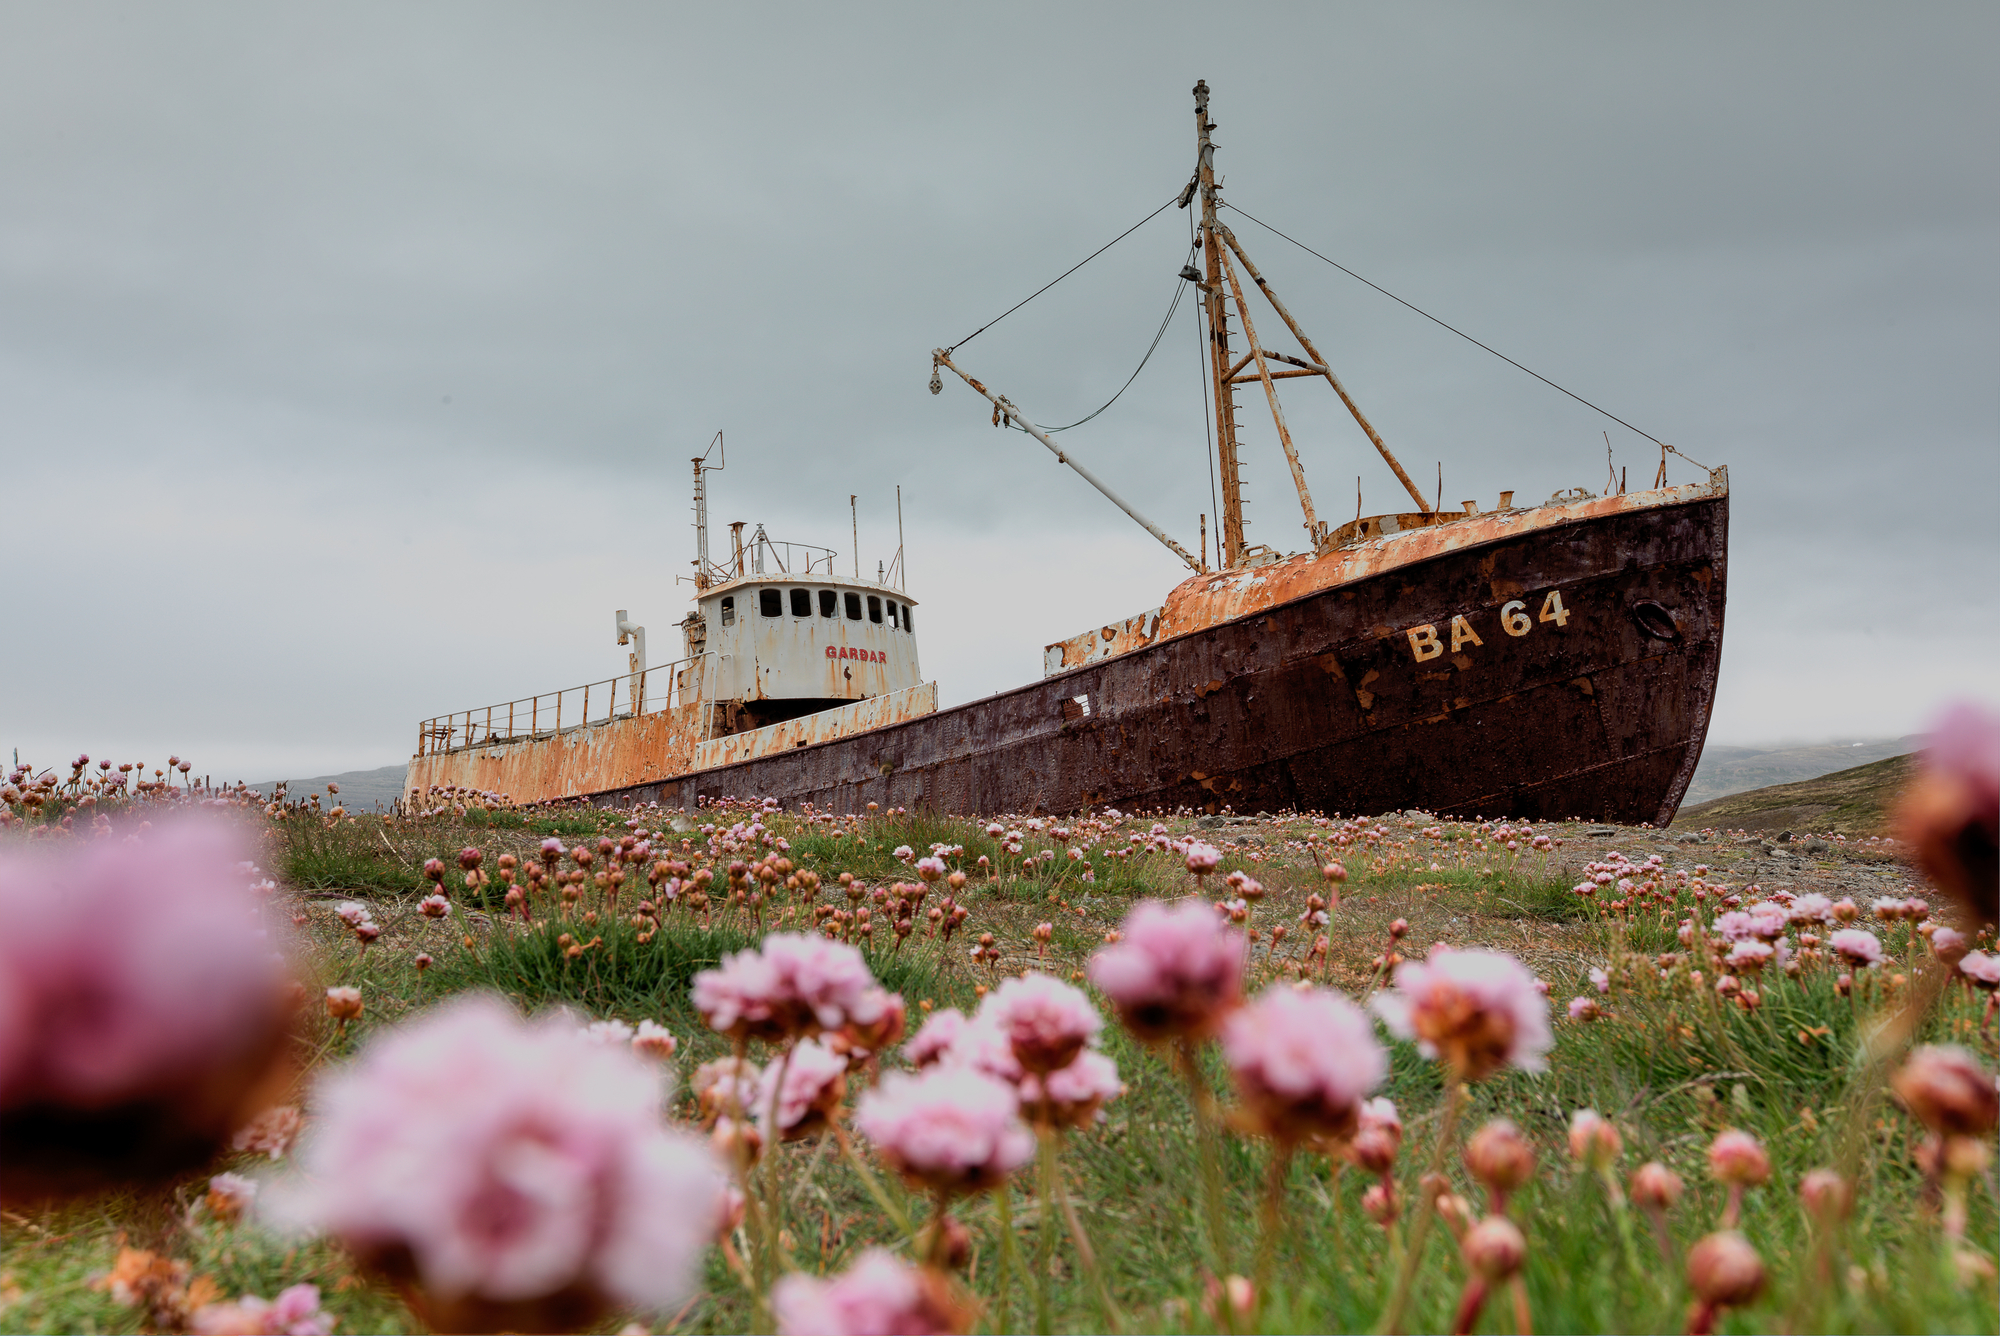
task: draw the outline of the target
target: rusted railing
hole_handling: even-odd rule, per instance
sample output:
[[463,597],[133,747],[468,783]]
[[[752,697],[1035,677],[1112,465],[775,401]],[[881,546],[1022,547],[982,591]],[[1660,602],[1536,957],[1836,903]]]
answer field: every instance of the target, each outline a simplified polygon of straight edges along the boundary
[[427,719],[419,725],[417,755],[424,756],[493,743],[552,736],[579,728],[666,711],[700,699],[706,690],[706,653],[672,663],[575,687]]

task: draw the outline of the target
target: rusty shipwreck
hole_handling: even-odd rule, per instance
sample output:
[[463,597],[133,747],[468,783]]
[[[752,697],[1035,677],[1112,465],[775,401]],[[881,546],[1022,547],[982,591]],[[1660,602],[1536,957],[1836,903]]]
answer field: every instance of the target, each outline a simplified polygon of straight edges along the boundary
[[[1046,647],[1042,681],[946,710],[922,675],[900,553],[869,581],[827,549],[778,542],[734,524],[729,555],[716,562],[708,549],[704,459],[695,460],[696,606],[681,625],[683,657],[662,668],[645,663],[643,631],[618,614],[619,643],[638,640],[626,674],[584,687],[438,716],[421,724],[408,778],[413,800],[444,786],[503,794],[516,803],[568,799],[692,808],[714,797],[757,798],[851,812],[871,802],[956,813],[1065,812],[1096,805],[1374,812],[1413,807],[1441,814],[1668,823],[1701,754],[1720,662],[1729,504],[1727,470],[1667,486],[1667,445],[1652,489],[1560,490],[1544,502],[1440,509],[1422,494],[1223,220],[1206,86],[1196,85],[1197,166],[1178,203],[1199,206],[1195,247],[1181,278],[1200,295],[1221,502],[1215,560],[1192,554],[1121,499],[1009,399],[959,368],[952,348],[933,352],[932,393],[951,372],[990,402],[995,422],[1032,435],[1172,550],[1191,570],[1159,607]],[[1276,388],[1292,378],[1329,385],[1408,492],[1415,509],[1332,525],[1318,518]],[[1268,408],[1298,496],[1307,546],[1289,556],[1245,541],[1238,457],[1239,389]],[[1296,352],[1278,351],[1260,338],[1257,321],[1290,334]]]

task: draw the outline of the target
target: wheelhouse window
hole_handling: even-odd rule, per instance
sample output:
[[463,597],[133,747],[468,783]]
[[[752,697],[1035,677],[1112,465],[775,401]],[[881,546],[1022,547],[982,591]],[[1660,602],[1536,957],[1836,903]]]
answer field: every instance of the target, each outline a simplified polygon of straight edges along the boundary
[[877,596],[868,596],[869,622],[877,624],[882,623],[883,619],[882,600]]
[[782,591],[774,588],[764,588],[759,591],[759,610],[764,617],[777,617],[783,615],[783,602]]
[[735,601],[733,596],[725,596],[720,601],[720,614],[721,624],[725,626],[733,625],[735,620]]
[[845,613],[848,620],[859,622],[862,618],[862,609],[861,596],[854,592],[847,592],[844,596]]
[[893,629],[900,628],[899,613],[899,605],[893,600],[887,600],[887,615],[888,625]]
[[913,633],[913,607],[905,605],[903,609],[903,628],[906,633]]
[[826,618],[835,618],[838,614],[838,595],[834,590],[823,589],[818,592],[819,616]]
[[803,588],[794,588],[789,591],[790,607],[791,614],[796,617],[810,617],[813,613],[811,591]]

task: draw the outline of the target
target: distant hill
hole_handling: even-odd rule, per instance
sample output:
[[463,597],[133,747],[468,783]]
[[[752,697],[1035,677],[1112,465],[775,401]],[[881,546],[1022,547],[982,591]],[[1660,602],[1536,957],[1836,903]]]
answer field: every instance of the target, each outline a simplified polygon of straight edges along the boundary
[[[407,770],[405,763],[376,769],[285,781],[291,797],[301,799],[314,792],[325,793],[328,782],[339,784],[338,802],[354,813],[371,812],[378,806],[386,809],[402,796]],[[267,796],[274,790],[277,781],[267,781],[250,786]]]
[[1684,802],[1698,804],[1742,792],[1806,780],[1919,750],[1925,742],[1920,734],[1896,739],[1769,748],[1732,747],[1713,745],[1705,747]]
[[1741,829],[1759,833],[1788,831],[1864,836],[1889,834],[1889,810],[1915,767],[1916,757],[1905,753],[1801,781],[1760,788],[1681,808],[1673,824],[1677,828]]

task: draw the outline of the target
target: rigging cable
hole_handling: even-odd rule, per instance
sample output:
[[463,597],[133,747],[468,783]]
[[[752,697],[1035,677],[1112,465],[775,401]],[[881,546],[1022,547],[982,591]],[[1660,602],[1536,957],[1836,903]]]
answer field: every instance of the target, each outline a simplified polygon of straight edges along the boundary
[[954,344],[947,346],[946,352],[950,353],[1039,296],[1085,265],[1170,206],[1178,202],[1180,196],[1178,192],[1143,218],[1030,295],[987,322]]
[[[1111,407],[1143,370],[1161,341],[1175,314],[1181,297],[1188,285],[1177,277],[1174,296],[1167,313],[1156,332],[1155,338],[1136,369],[1116,394],[1098,409],[1081,419],[1064,427],[1044,428],[1049,433],[1064,431],[1083,425]],[[1009,419],[1007,425],[1018,430],[1026,430]]]
[[1558,391],[1666,449],[1672,449],[1659,439],[1508,357],[1495,349],[1419,308],[1299,241],[1291,237],[1236,206],[1225,202],[1222,206],[1230,209],[1351,277],[1504,361]]

